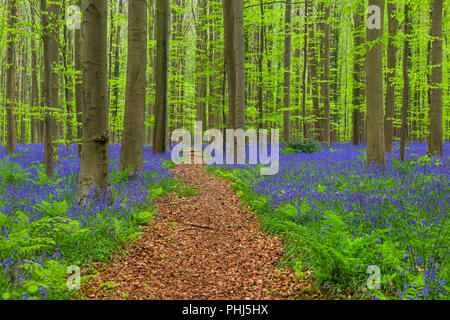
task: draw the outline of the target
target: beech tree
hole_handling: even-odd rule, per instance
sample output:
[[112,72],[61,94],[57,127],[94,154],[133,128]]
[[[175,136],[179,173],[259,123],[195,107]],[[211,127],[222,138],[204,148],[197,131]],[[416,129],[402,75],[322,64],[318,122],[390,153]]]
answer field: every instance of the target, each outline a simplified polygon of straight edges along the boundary
[[366,28],[366,40],[369,45],[366,55],[366,87],[367,109],[367,123],[371,123],[367,127],[367,160],[369,164],[385,165],[386,161],[385,156],[384,125],[383,94],[383,69],[382,58],[383,52],[382,41],[384,17],[384,10],[385,0],[369,0],[369,7]]
[[126,94],[125,101],[124,129],[121,147],[120,169],[124,170],[130,167],[137,169],[142,168],[143,162],[144,126],[146,99],[146,89],[147,83],[146,79],[147,51],[147,0],[134,0],[129,3],[128,10],[128,56]]
[[357,1],[354,16],[354,47],[355,49],[353,71],[353,100],[352,123],[353,127],[352,134],[352,143],[358,146],[361,142],[361,124],[362,110],[365,99],[364,98],[364,84],[363,80],[364,60],[363,47],[365,40],[365,34],[366,30],[364,24],[364,5],[361,1]]
[[58,22],[60,10],[60,2],[53,2],[48,5],[46,0],[41,0],[41,9],[43,32],[43,58],[44,72],[43,95],[45,115],[44,126],[44,164],[46,173],[49,177],[53,176],[54,170],[54,165],[57,148],[56,139],[56,113],[59,108],[58,95],[59,86],[58,84],[59,74],[58,76],[57,66],[59,62],[59,33]]
[[83,201],[94,188],[98,191],[105,189],[108,182],[109,160],[108,109],[106,96],[107,88],[106,81],[107,67],[106,63],[107,57],[106,48],[107,36],[106,32],[107,26],[107,0],[84,0],[82,9],[83,17],[83,44],[81,56],[83,91],[83,145],[79,175],[78,188],[78,198]]
[[291,90],[291,36],[291,0],[286,0],[285,19],[285,29],[284,52],[284,82],[283,86],[284,90],[283,95],[283,138],[286,143],[290,141],[291,135],[291,94],[290,96]]
[[431,99],[430,116],[430,132],[428,153],[435,154],[439,156],[443,156],[443,143],[442,120],[442,108],[443,104],[442,97],[442,72],[443,52],[442,47],[443,43],[442,38],[442,22],[443,0],[433,0],[431,36],[433,37],[432,45],[431,66],[431,94],[430,101]]
[[167,111],[168,105],[168,65],[169,43],[169,29],[170,17],[169,13],[170,4],[170,0],[156,0],[156,39],[157,43],[155,71],[157,75],[156,80],[155,118],[155,123],[153,141],[153,153],[164,153],[168,148],[168,115]]
[[15,32],[13,29],[17,21],[17,4],[16,0],[9,0],[8,3],[8,14],[9,12],[8,21],[7,45],[6,52],[6,109],[7,131],[7,150],[9,154],[14,153],[17,138],[16,127],[16,120],[13,109],[15,108],[17,100],[17,95],[16,82],[17,74],[15,66],[14,66],[16,58],[16,49]]
[[389,34],[387,52],[387,66],[388,70],[386,79],[387,85],[385,103],[385,151],[390,153],[393,151],[394,133],[394,129],[393,125],[394,115],[395,89],[394,83],[396,71],[395,71],[397,47],[394,44],[394,37],[397,31],[398,25],[398,20],[394,15],[396,12],[397,8],[396,4],[392,2],[388,2],[387,6],[388,10],[388,32]]
[[404,15],[405,15],[404,28],[405,41],[403,49],[403,79],[404,81],[403,90],[402,111],[401,109],[402,117],[401,130],[400,153],[400,160],[405,162],[405,150],[407,142],[408,136],[408,113],[410,98],[408,67],[409,63],[409,22],[409,7],[408,3],[405,4]]

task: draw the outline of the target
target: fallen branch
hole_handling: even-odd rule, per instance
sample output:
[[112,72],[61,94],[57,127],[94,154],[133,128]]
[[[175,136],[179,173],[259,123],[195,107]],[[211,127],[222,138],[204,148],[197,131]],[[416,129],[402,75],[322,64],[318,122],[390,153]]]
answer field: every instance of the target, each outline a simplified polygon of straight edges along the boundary
[[192,223],[184,223],[184,224],[189,226],[192,228],[186,228],[178,230],[180,231],[193,228],[199,228],[211,230],[218,231],[217,228],[215,228],[208,226]]

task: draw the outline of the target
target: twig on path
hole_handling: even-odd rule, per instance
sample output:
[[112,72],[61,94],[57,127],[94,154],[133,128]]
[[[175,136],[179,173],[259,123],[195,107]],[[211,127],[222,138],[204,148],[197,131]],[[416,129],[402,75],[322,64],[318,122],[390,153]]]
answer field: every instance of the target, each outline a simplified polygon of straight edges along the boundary
[[218,230],[219,229],[208,226],[192,223],[182,223],[191,227],[189,228],[185,228],[178,230],[181,231],[186,230],[194,228],[199,228],[211,230],[218,231]]

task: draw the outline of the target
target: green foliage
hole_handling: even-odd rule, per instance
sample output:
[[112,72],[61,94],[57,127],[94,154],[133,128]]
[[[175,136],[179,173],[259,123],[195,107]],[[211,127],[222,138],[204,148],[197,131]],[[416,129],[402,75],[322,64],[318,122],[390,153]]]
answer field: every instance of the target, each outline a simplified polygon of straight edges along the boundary
[[288,150],[283,151],[288,154],[291,153],[316,153],[320,152],[321,148],[321,144],[311,139],[297,139],[299,140],[294,140],[286,144],[285,148]]
[[[269,209],[269,203],[265,197],[251,191],[252,179],[258,179],[256,173],[251,180],[242,178],[249,174],[248,169],[239,169],[232,171],[222,167],[213,167],[208,170],[233,182],[233,188],[246,204],[250,205],[259,217],[263,229],[267,232],[281,234],[286,245],[286,261],[282,263],[293,267],[298,277],[304,277],[307,273],[311,273],[317,285],[326,284],[330,287],[335,297],[347,297],[370,298],[375,296],[379,299],[399,299],[397,288],[401,288],[405,297],[415,297],[425,285],[424,270],[412,263],[413,272],[403,272],[405,267],[404,259],[410,248],[414,248],[414,255],[433,251],[435,257],[444,257],[447,253],[438,242],[449,238],[439,230],[433,229],[422,224],[417,217],[424,216],[414,205],[406,209],[419,225],[414,227],[406,222],[397,228],[404,229],[407,235],[422,229],[428,229],[427,235],[430,240],[414,237],[408,237],[406,246],[394,240],[391,234],[392,229],[366,227],[362,224],[350,229],[348,222],[359,218],[364,214],[357,209],[348,216],[343,215],[338,204],[331,210],[322,203],[313,207],[305,202],[292,202],[282,203],[278,207]],[[369,175],[358,183],[339,183],[340,179],[333,179],[313,186],[317,192],[325,192],[333,180],[334,187],[340,190],[367,192],[381,188],[390,188],[397,180],[385,177],[376,180]],[[380,267],[381,277],[381,289],[367,289],[368,276],[367,269],[374,264]],[[447,279],[450,273],[447,260],[440,264],[439,278]],[[421,157],[413,166],[421,165],[425,166],[440,160]],[[384,210],[387,217],[398,208],[386,206]],[[444,295],[436,291],[431,299],[445,299]],[[396,163],[403,170],[408,170],[408,164]],[[404,283],[413,283],[416,285],[404,288]],[[424,176],[423,179],[439,179],[432,176]],[[384,225],[382,219],[378,225]]]
[[152,221],[154,216],[156,213],[156,211],[144,211],[133,215],[138,225],[143,225],[147,224],[151,221]]
[[196,187],[191,186],[187,185],[183,185],[182,187],[177,190],[178,194],[183,197],[197,196],[198,195],[198,191]]
[[164,168],[173,168],[175,167],[175,163],[174,162],[170,160],[166,160],[165,162],[164,160],[163,167]]
[[110,178],[110,184],[119,184],[124,183],[128,181],[132,178],[133,174],[132,175],[133,169],[133,167],[130,167],[122,171],[118,170],[116,170],[112,171]]
[[[108,261],[113,253],[122,248],[125,243],[137,240],[142,233],[142,225],[149,223],[157,213],[155,207],[150,204],[152,200],[176,189],[179,184],[170,179],[156,183],[149,180],[148,187],[148,194],[149,204],[143,203],[129,207],[126,198],[122,204],[128,211],[121,212],[120,209],[113,212],[109,210],[95,212],[95,216],[87,222],[82,223],[85,216],[78,217],[70,215],[69,208],[73,206],[73,198],[55,200],[52,195],[33,205],[33,211],[41,215],[39,219],[34,219],[26,212],[16,209],[9,213],[0,212],[0,225],[8,229],[9,233],[7,238],[0,237],[0,262],[3,257],[16,257],[15,266],[17,270],[8,269],[4,272],[0,272],[0,299],[37,299],[43,296],[49,299],[64,299],[79,298],[79,290],[68,290],[66,283],[68,278],[67,269],[68,265],[76,265],[82,268],[98,261]],[[38,172],[34,176],[30,174],[31,170],[23,170],[18,166],[10,166],[1,165],[3,186],[9,182],[19,183],[25,179],[30,179],[32,184],[55,184],[58,180],[47,179],[45,175],[40,175],[40,166],[31,166]],[[127,181],[130,170],[124,172],[112,171],[115,183],[122,183]],[[20,282],[14,279],[20,272],[27,275],[26,280]],[[82,282],[91,276],[81,276]],[[38,256],[42,260],[34,260]]]

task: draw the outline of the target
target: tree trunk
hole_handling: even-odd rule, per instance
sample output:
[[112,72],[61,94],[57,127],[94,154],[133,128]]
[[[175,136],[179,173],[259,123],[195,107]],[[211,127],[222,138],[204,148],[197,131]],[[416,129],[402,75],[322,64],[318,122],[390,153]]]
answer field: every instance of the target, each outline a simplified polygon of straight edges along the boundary
[[[31,107],[31,143],[39,142],[39,134],[38,132],[40,119],[36,116],[39,103],[39,92],[37,74],[37,50],[35,40],[35,33],[34,29],[31,38],[31,83],[32,81],[31,90],[31,99],[30,103]],[[31,8],[32,25],[35,26],[35,9]]]
[[[148,29],[147,33],[149,41],[153,41],[155,37],[154,36],[154,21],[155,17],[154,6],[154,0],[148,0],[148,20],[147,25]],[[154,92],[154,72],[155,68],[154,63],[154,49],[152,45],[148,51],[148,61],[150,69],[148,81],[148,87],[150,87],[150,94],[152,95]],[[146,127],[145,134],[145,144],[152,144],[152,127]],[[149,122],[153,113],[153,101],[149,101],[147,107],[147,111],[146,118]]]
[[[21,64],[22,69],[20,83],[20,107],[21,111],[20,122],[20,143],[25,144],[26,142],[26,116],[27,112],[26,107],[26,95],[27,71],[26,73],[27,65],[27,54],[24,53],[27,52],[27,42],[22,38],[22,45],[20,54],[21,58]],[[19,60],[17,56],[17,62],[16,66],[19,71]]]
[[397,31],[398,25],[398,21],[394,15],[396,8],[396,4],[394,3],[388,2],[388,25],[389,35],[387,51],[387,66],[388,70],[387,75],[387,84],[385,108],[385,144],[386,152],[390,153],[393,151],[394,131],[393,126],[394,114],[395,92],[395,87],[394,83],[395,77],[396,57],[397,49],[394,43],[393,39]]
[[409,22],[409,8],[408,4],[405,4],[405,16],[404,27],[405,41],[403,49],[403,74],[404,84],[403,88],[402,115],[401,133],[400,150],[400,160],[405,162],[405,150],[407,142],[408,136],[408,111],[410,98],[409,97],[409,78],[408,74],[409,54]]
[[97,192],[106,188],[108,181],[109,159],[108,121],[107,90],[106,76],[107,76],[107,0],[85,0],[83,4],[83,36],[84,42],[82,50],[82,75],[84,87],[83,92],[83,152],[82,152],[78,186],[78,199],[83,201],[93,189]]
[[[118,122],[118,114],[119,92],[119,87],[117,82],[112,86],[112,90],[114,98],[114,106],[112,112],[112,120],[113,134],[112,132],[113,139],[113,143],[117,143],[119,135]],[[121,26],[119,23],[116,28],[115,36],[114,59],[114,67],[113,76],[115,80],[118,81],[120,74],[120,46]],[[117,4],[117,14],[121,14],[123,9],[123,0],[119,0]]]
[[127,76],[124,119],[124,129],[121,147],[120,166],[120,170],[124,170],[130,167],[137,169],[143,168],[143,160],[144,128],[147,80],[146,82],[147,50],[147,0],[134,0],[129,3],[128,8],[128,55]]
[[284,51],[284,78],[283,105],[284,109],[283,114],[283,138],[285,143],[289,143],[291,136],[291,114],[290,107],[291,109],[290,93],[291,89],[290,84],[291,74],[290,70],[291,66],[291,7],[291,0],[287,0],[285,8],[285,28]]
[[258,128],[263,128],[263,92],[264,88],[263,69],[264,52],[265,36],[265,22],[264,9],[263,0],[260,0],[261,25],[259,32],[259,39],[258,72],[258,94],[257,92],[258,100],[258,113],[259,119],[258,124]]
[[[71,144],[73,139],[72,124],[72,102],[73,98],[72,89],[72,79],[71,70],[69,70],[69,65],[72,69],[72,59],[73,61],[72,52],[72,32],[67,30],[67,26],[68,25],[64,24],[64,43],[63,52],[64,74],[64,87],[65,103],[67,115],[66,122],[66,142],[67,148]],[[66,8],[65,0],[64,3],[64,12]]]
[[17,22],[17,9],[18,5],[16,0],[9,0],[8,5],[8,29],[7,38],[6,61],[7,66],[6,73],[6,120],[7,124],[6,128],[7,132],[7,151],[10,155],[14,153],[17,141],[16,122],[16,117],[14,113],[14,108],[16,108],[17,98],[15,87],[17,76],[17,71],[14,65],[16,58],[16,46],[15,35],[13,30]]
[[233,40],[234,28],[234,21],[233,0],[223,0],[224,30],[224,51],[226,70],[227,77],[228,83],[228,93],[229,105],[228,112],[227,125],[228,129],[233,129],[235,126],[235,107],[236,85],[235,71],[234,46]]
[[169,43],[169,26],[170,0],[156,0],[156,21],[157,47],[155,71],[157,75],[156,80],[155,118],[155,122],[153,148],[153,153],[165,153],[168,147],[167,143],[168,119],[167,113],[168,95],[168,65]]
[[431,96],[430,119],[430,131],[428,153],[443,156],[443,142],[442,119],[442,109],[443,105],[442,94],[442,65],[443,59],[442,22],[443,0],[433,0],[432,24],[431,29],[431,36],[433,37],[431,62],[432,66],[431,79]]
[[[309,60],[309,82],[311,86],[311,96],[313,107],[314,114],[313,121],[313,130],[312,137],[316,138],[319,133],[318,129],[320,121],[318,112],[319,108],[319,83],[317,77],[317,59],[316,55],[317,51],[315,45],[315,36],[314,23],[312,18],[311,22],[308,27],[309,31],[309,52],[308,56]],[[311,4],[308,14],[310,16],[312,16],[312,10],[313,6]]]
[[364,16],[364,4],[359,2],[354,17],[354,47],[355,55],[354,59],[353,82],[353,106],[352,123],[353,127],[352,136],[352,142],[355,146],[361,144],[361,110],[363,106],[364,98],[362,78],[362,75],[364,67],[364,58],[361,52],[362,47],[364,43],[365,34],[365,30],[363,22]]
[[[366,139],[367,145],[367,160],[369,164],[382,165],[383,167],[386,163],[385,156],[384,125],[383,98],[383,66],[382,59],[383,51],[381,39],[383,34],[384,10],[385,0],[369,0],[369,8],[373,8],[369,12],[366,30],[366,39],[371,45],[366,54],[366,87],[367,109],[367,118],[366,123],[368,123],[366,131],[367,135]],[[369,24],[370,19],[373,19],[373,23]]]
[[323,138],[322,142],[325,147],[330,147],[330,54],[331,32],[331,24],[327,21],[330,16],[331,4],[330,4],[325,7],[324,27],[325,31],[324,44],[324,55],[323,62],[324,82],[322,86],[322,95],[324,99],[324,115],[322,133],[323,131]]
[[233,35],[234,41],[234,48],[236,86],[235,109],[235,128],[245,129],[245,52],[244,39],[243,16],[243,0],[234,0],[234,31]]
[[197,33],[196,59],[197,77],[197,87],[196,91],[197,97],[197,120],[202,121],[202,132],[206,131],[207,125],[207,105],[206,101],[207,95],[207,80],[206,76],[207,72],[205,72],[207,68],[206,65],[207,54],[206,50],[207,46],[207,23],[206,19],[207,15],[207,0],[199,0],[199,13],[197,17],[196,27]]
[[[82,149],[82,141],[83,132],[82,134],[83,123],[82,119],[83,109],[83,88],[82,77],[81,62],[82,40],[82,30],[84,27],[84,23],[81,24],[81,29],[75,29],[75,46],[74,50],[75,56],[75,72],[76,70],[75,79],[75,98],[76,120],[77,124],[76,129],[76,134],[78,142],[78,155],[81,159]],[[78,0],[77,4],[81,9],[82,5],[82,0]]]
[[211,17],[209,21],[209,57],[210,61],[209,92],[208,117],[208,128],[221,128],[221,112],[220,99],[221,91],[220,76],[222,67],[221,56],[216,43],[220,36],[220,31],[217,27],[217,8],[220,2],[216,0],[214,1],[210,1],[209,10],[209,16]]
[[[47,0],[42,0],[41,3],[43,31],[44,33],[43,39],[44,43],[43,47],[44,83],[45,114],[44,127],[44,165],[47,176],[52,177],[54,168],[55,157],[57,150],[57,145],[55,145],[56,133],[56,121],[55,114],[59,108],[58,105],[58,77],[57,66],[59,59],[59,34],[57,25],[58,21],[60,8],[58,3],[53,3],[47,6]],[[49,13],[44,15],[44,11]]]
[[304,50],[303,65],[302,86],[303,90],[302,101],[302,118],[303,134],[303,138],[308,138],[308,127],[306,119],[306,100],[307,90],[306,81],[308,56],[308,22],[311,4],[309,0],[305,1],[305,19],[304,24],[305,28],[304,37]]

